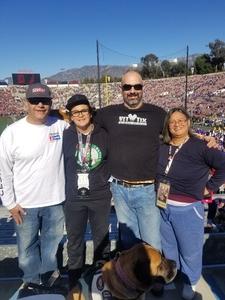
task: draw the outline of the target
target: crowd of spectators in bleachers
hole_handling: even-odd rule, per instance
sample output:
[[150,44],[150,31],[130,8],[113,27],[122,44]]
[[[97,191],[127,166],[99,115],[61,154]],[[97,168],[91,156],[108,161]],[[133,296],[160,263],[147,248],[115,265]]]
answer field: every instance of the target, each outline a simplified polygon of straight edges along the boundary
[[[225,72],[220,73],[188,76],[187,103],[188,111],[194,116],[220,116],[225,107]],[[146,80],[144,97],[145,101],[161,106],[166,109],[169,109],[175,106],[179,106],[184,105],[185,97],[185,77],[177,77],[173,78],[168,78],[152,80]],[[72,96],[75,93],[82,93],[86,95],[95,107],[99,107],[98,92],[98,84],[75,84],[73,85],[52,86],[51,88],[53,92],[53,108],[56,109],[65,104],[68,98]],[[10,86],[0,88],[0,116],[13,115],[20,115],[23,111],[23,100],[25,96],[25,86],[15,86]],[[102,106],[110,104],[114,104],[122,102],[122,98],[120,88],[120,83],[103,83],[101,86],[101,94]]]

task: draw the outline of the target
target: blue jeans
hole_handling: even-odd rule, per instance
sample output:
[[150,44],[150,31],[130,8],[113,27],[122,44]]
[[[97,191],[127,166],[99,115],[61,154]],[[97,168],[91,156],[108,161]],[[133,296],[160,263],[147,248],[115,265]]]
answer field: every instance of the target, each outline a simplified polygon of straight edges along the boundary
[[120,236],[120,241],[122,249],[127,249],[131,247],[139,241],[143,241],[147,243],[160,250],[161,250],[160,225],[160,213],[158,208],[156,205],[156,199],[155,188],[154,184],[149,185],[145,186],[129,187],[125,187],[116,183],[112,182],[111,185],[111,190],[114,201],[117,217],[119,222]]
[[64,217],[62,204],[38,208],[25,208],[26,214],[23,218],[23,223],[20,225],[15,224],[17,237],[18,248],[19,266],[22,270],[24,274],[23,278],[24,282],[40,283],[40,275],[50,271],[57,270],[57,260],[56,255],[59,244],[63,236],[64,224]]
[[181,272],[186,283],[194,285],[197,283],[201,275],[202,267],[202,257],[204,233],[204,206],[200,201],[186,206],[176,206],[168,205],[166,209],[161,209],[161,225],[162,247],[165,256],[168,258],[176,261],[177,267]]

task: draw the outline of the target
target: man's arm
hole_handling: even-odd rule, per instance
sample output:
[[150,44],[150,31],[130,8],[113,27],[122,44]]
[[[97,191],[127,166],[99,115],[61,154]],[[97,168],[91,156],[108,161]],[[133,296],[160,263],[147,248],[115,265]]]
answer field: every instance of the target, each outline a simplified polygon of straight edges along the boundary
[[214,148],[219,149],[220,147],[218,143],[217,142],[216,138],[215,138],[211,136],[206,136],[201,134],[195,133],[194,134],[195,136],[200,139],[206,141],[204,142],[208,142],[207,143],[208,148]]
[[1,188],[1,197],[3,204],[9,211],[15,207],[16,207],[16,203],[15,198],[13,183],[13,164],[14,166],[12,151],[12,137],[9,128],[5,129],[0,138],[0,166]]

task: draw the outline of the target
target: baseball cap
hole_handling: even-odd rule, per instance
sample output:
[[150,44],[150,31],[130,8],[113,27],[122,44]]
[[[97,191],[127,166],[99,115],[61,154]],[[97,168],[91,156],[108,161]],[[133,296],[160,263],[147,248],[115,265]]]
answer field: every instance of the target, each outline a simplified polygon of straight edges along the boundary
[[67,102],[66,107],[69,111],[75,106],[83,104],[90,106],[90,105],[89,101],[85,95],[80,94],[76,94],[74,95],[70,98],[69,98]]
[[26,98],[29,99],[37,98],[48,99],[52,99],[51,92],[50,88],[46,85],[40,83],[30,84],[26,92]]

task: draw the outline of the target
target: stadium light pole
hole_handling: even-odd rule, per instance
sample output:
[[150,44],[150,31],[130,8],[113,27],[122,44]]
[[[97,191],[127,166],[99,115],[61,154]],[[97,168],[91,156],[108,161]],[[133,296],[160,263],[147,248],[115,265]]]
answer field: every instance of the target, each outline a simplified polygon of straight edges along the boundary
[[187,101],[188,85],[188,64],[189,48],[187,44],[186,60],[185,76],[185,98],[184,107],[186,111],[187,109]]
[[98,40],[96,41],[97,57],[97,75],[98,89],[99,103],[99,107],[100,109],[102,105],[100,104],[102,104],[101,101],[101,89],[100,76],[100,72],[99,57],[99,47]]

